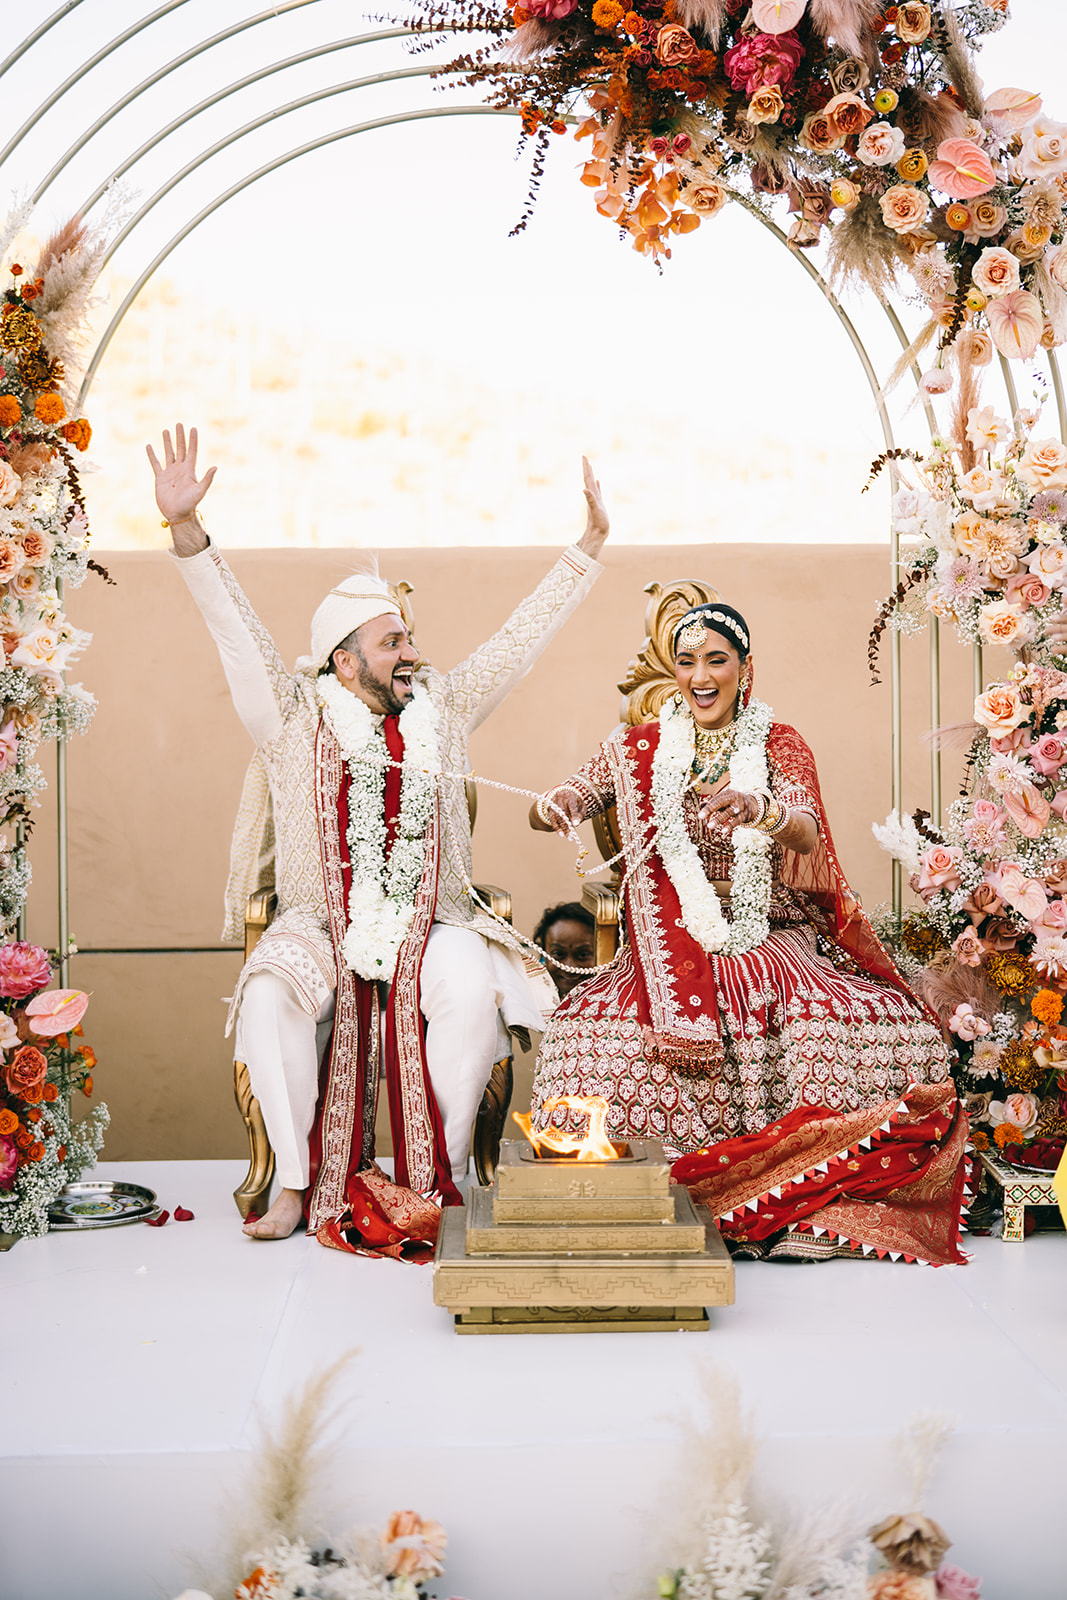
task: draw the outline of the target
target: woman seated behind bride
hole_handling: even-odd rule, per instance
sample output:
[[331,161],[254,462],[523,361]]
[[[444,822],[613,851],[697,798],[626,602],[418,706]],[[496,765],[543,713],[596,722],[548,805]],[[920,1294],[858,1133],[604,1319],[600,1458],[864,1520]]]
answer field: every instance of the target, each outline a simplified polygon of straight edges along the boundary
[[615,1140],[658,1139],[674,1163],[673,1174],[722,1220],[723,1233],[749,1253],[812,1257],[862,1248],[936,1262],[963,1261],[958,1242],[966,1175],[966,1122],[949,1076],[949,1053],[936,1020],[910,992],[852,896],[837,863],[811,752],[799,734],[753,697],[749,630],[739,611],[714,601],[687,612],[673,629],[675,692],[653,723],[617,730],[580,771],[539,798],[530,817],[533,828],[573,836],[576,825],[615,803],[624,856],[623,901],[628,938],[615,960],[561,1001],[544,1036],[533,1087],[534,1127],[561,1126],[580,1131],[573,1109],[552,1104],[564,1096],[603,1096],[609,1103],[608,1131]]

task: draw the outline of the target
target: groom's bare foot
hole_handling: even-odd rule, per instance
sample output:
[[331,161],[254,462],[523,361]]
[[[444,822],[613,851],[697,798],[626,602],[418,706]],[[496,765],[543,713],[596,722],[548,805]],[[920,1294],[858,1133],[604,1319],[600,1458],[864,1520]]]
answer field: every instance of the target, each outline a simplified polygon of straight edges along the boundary
[[303,1212],[303,1192],[284,1187],[264,1217],[246,1222],[243,1232],[250,1238],[268,1240],[283,1239],[289,1237],[301,1221]]

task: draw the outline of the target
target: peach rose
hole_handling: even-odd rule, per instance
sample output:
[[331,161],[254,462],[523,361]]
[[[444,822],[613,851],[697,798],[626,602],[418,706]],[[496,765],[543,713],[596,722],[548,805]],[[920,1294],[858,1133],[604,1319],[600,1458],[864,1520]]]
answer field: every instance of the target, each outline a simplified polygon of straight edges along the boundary
[[900,233],[912,232],[923,225],[929,213],[929,202],[927,196],[912,184],[901,183],[893,186],[882,195],[880,202],[883,220],[894,231]]
[[1059,287],[1067,289],[1067,247],[1061,244],[1049,252],[1045,257],[1045,267],[1049,274]]
[[928,37],[931,27],[931,15],[929,7],[925,4],[909,3],[898,6],[895,28],[898,37],[903,43],[918,44]]
[[21,540],[23,555],[27,564],[36,567],[42,566],[49,560],[53,547],[53,540],[38,529],[31,527],[24,530]]
[[823,115],[831,119],[840,134],[844,137],[862,132],[875,115],[874,111],[858,95],[848,92],[841,92],[832,97],[823,109]]
[[993,346],[990,337],[983,329],[965,328],[956,336],[955,347],[961,360],[969,360],[973,366],[986,366],[992,362]]
[[1003,247],[1012,254],[1021,265],[1030,265],[1040,259],[1051,236],[1051,230],[1045,226],[1027,226],[1012,232],[1003,240]]
[[750,122],[758,125],[777,122],[784,108],[784,101],[780,90],[776,84],[759,88],[750,100],[745,114]]
[[959,480],[960,497],[971,501],[977,510],[989,510],[997,503],[1004,488],[1003,480],[998,474],[994,475],[985,467],[977,466]]
[[23,601],[32,599],[38,594],[40,587],[40,573],[33,567],[24,564],[14,575],[10,581],[10,592]]
[[1042,115],[1034,120],[1027,131],[1016,163],[1019,174],[1023,177],[1033,180],[1054,176],[1067,171],[1067,125],[1056,123]]
[[859,138],[856,151],[857,158],[865,164],[878,167],[894,164],[904,154],[905,138],[902,130],[886,122],[876,122],[865,128]]
[[1017,467],[1018,477],[1029,486],[1037,490],[1045,490],[1067,487],[1067,447],[1057,439],[1030,440]]
[[685,27],[676,23],[670,23],[660,29],[656,39],[655,52],[660,62],[667,66],[676,66],[697,60],[701,51],[695,40]]
[[1007,648],[1029,641],[1031,630],[1030,625],[1021,609],[1004,601],[994,601],[981,606],[978,616],[979,635],[985,643],[1000,645]]
[[1007,1096],[1004,1104],[1005,1120],[1026,1133],[1036,1126],[1039,1114],[1039,1103],[1035,1095],[1023,1093],[1014,1093]]
[[925,851],[921,857],[918,878],[919,891],[944,889],[953,890],[960,885],[959,863],[961,855],[960,847],[935,845]]
[[1026,564],[1031,572],[1052,588],[1062,588],[1067,581],[1067,547],[1060,541],[1053,541],[1042,545],[1031,554]]
[[0,460],[0,505],[11,506],[17,501],[21,487],[21,479],[13,470],[7,460]]
[[974,718],[992,735],[1004,734],[1017,727],[1028,719],[1032,709],[1023,703],[1017,690],[1009,683],[993,685],[983,693],[976,697],[974,705]]
[[797,140],[802,147],[818,152],[824,152],[836,149],[843,143],[845,137],[841,132],[832,118],[823,111],[818,111],[807,114]]
[[981,253],[973,269],[972,280],[977,288],[985,295],[994,297],[1019,289],[1019,263],[1016,257],[1005,249],[997,247],[986,247]]
[[968,242],[977,242],[978,238],[993,237],[1001,231],[1007,219],[1006,208],[988,199],[978,199],[971,208],[971,223],[964,236]]
[[441,1524],[430,1519],[423,1519],[410,1510],[392,1513],[380,1541],[388,1576],[406,1576],[416,1583],[428,1578],[441,1576],[447,1544],[446,1532]]
[[683,197],[686,205],[694,212],[701,216],[714,216],[724,207],[730,197],[729,189],[718,183],[712,181],[688,186],[684,191]]
[[24,557],[21,547],[12,540],[5,538],[0,538],[0,584],[8,582],[24,564]]

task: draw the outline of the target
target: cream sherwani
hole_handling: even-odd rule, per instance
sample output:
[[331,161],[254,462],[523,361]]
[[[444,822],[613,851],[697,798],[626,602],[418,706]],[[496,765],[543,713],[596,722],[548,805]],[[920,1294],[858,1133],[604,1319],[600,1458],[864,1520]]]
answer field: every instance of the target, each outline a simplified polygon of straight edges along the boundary
[[[279,1181],[288,1188],[307,1187],[307,1137],[314,1113],[319,1061],[330,1018],[335,984],[335,956],[329,927],[316,814],[315,744],[320,715],[314,671],[290,672],[219,551],[211,545],[197,555],[174,559],[215,640],[238,713],[259,753],[245,786],[234,842],[224,938],[239,939],[246,896],[273,870],[279,911],[240,974],[229,1023],[237,1016],[237,1057],[246,1061],[277,1157]],[[543,1027],[539,998],[530,991],[514,939],[487,915],[473,909],[465,887],[472,877],[471,831],[463,782],[445,782],[441,799],[443,824],[435,917],[423,960],[419,1001],[427,1023],[427,1064],[442,1114],[450,1159],[456,1176],[465,1172],[471,1124],[487,1079],[501,1052],[503,1028]],[[527,671],[587,594],[602,567],[572,545],[492,638],[447,674],[425,666],[415,676],[429,691],[439,718],[442,768],[455,774],[469,771],[468,738]]]

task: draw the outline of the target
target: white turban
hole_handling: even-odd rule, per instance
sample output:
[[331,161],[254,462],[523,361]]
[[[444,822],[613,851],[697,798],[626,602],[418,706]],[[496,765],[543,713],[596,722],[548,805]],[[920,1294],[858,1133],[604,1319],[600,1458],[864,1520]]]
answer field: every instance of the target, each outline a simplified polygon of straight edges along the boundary
[[375,575],[358,572],[332,589],[317,609],[312,619],[310,655],[299,658],[296,664],[297,671],[318,673],[325,669],[333,652],[353,631],[374,618],[391,613],[402,616],[400,605],[390,594],[386,582]]

